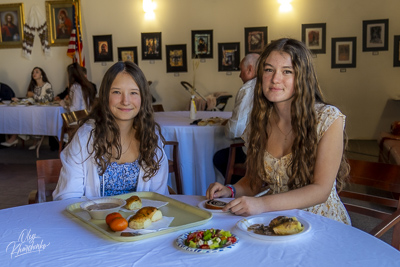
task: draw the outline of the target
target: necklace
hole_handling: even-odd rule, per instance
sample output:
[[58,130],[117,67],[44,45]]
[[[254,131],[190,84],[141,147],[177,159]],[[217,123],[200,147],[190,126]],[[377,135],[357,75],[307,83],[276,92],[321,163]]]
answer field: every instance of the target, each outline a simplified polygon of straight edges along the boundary
[[[126,150],[124,151],[126,152],[122,152],[121,155],[126,153],[129,149],[132,142],[133,138],[131,138],[130,142]],[[121,149],[122,151],[122,148]]]
[[273,118],[276,125],[278,129],[285,137],[284,141],[286,142],[287,140],[288,135],[291,133],[293,128],[291,128],[289,132],[286,134],[280,129],[277,123],[276,119],[274,115],[272,115]]

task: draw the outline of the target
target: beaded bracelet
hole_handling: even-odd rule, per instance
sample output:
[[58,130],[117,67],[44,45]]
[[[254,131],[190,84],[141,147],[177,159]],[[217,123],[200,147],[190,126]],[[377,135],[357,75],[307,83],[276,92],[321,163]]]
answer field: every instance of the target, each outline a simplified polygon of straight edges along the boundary
[[231,191],[231,197],[234,198],[236,194],[236,190],[234,186],[230,184],[226,185],[226,187],[228,187]]

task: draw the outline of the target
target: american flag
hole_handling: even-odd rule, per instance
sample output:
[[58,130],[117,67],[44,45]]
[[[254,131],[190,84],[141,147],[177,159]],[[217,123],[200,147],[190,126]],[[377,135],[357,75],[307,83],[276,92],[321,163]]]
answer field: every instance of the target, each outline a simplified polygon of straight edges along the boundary
[[82,52],[83,46],[82,42],[82,38],[79,19],[78,18],[78,12],[76,3],[73,3],[72,13],[73,21],[73,25],[69,42],[67,53],[67,55],[73,59],[73,62],[77,62],[83,67],[85,67],[85,60],[84,56]]

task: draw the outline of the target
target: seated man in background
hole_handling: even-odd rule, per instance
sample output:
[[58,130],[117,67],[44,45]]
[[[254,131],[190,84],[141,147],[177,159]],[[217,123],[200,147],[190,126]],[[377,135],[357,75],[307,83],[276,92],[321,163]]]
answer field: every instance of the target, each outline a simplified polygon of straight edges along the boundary
[[[253,102],[254,88],[256,84],[256,76],[257,62],[259,58],[259,54],[254,53],[250,53],[243,58],[240,64],[240,78],[242,79],[243,83],[236,96],[231,118],[223,122],[225,126],[225,136],[230,139],[240,138],[244,131],[248,122],[248,117],[252,110]],[[229,155],[229,148],[225,148],[215,153],[213,160],[214,165],[225,177]],[[235,163],[244,163],[246,159],[246,155],[241,147],[236,149]],[[240,176],[232,175],[232,182],[233,184],[241,178]]]
[[5,84],[0,82],[0,99],[3,100],[11,100],[14,96],[15,98],[15,94],[14,92],[9,86]]
[[[15,98],[15,94],[14,92],[9,86],[5,84],[0,82],[0,101],[3,100],[11,100],[14,96]],[[0,142],[5,142],[6,140],[6,139],[4,134],[1,134],[0,137]]]

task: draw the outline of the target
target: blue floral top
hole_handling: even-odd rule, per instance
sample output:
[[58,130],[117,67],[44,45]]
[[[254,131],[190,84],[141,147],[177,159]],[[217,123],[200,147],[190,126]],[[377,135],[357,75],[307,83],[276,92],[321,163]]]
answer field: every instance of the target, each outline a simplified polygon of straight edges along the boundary
[[110,196],[123,194],[133,192],[135,192],[137,188],[137,183],[139,175],[140,167],[137,159],[136,161],[127,163],[120,164],[113,162],[109,165],[103,175],[103,176],[99,176],[100,180],[100,184],[101,194],[103,193],[103,178],[104,176],[104,196]]

